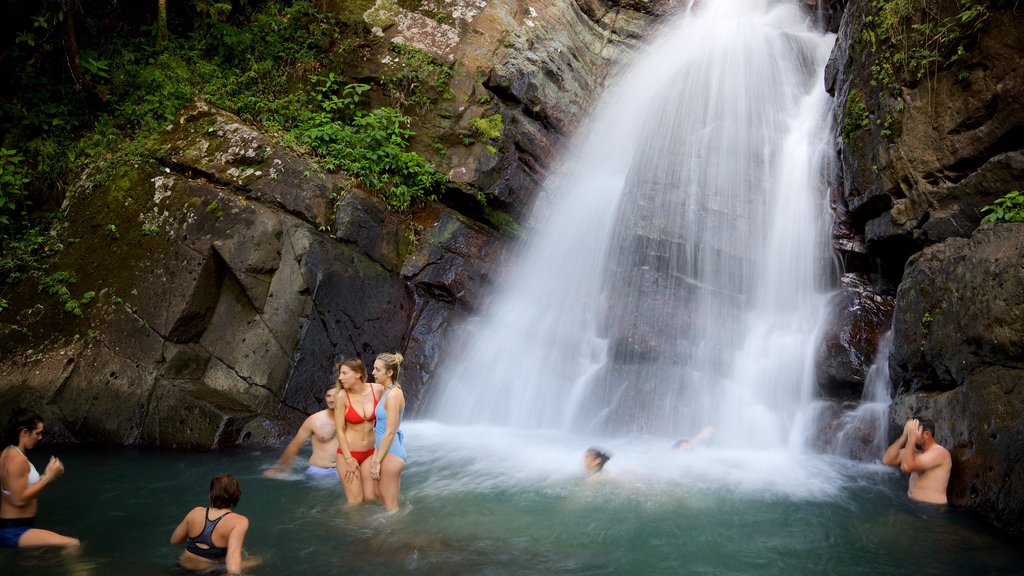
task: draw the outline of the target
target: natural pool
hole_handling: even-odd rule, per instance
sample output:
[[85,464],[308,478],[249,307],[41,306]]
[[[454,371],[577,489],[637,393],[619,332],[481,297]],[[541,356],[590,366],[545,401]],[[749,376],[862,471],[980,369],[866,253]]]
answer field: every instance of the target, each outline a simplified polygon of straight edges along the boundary
[[[79,556],[5,550],[0,553],[0,573],[7,575],[120,575],[183,574],[174,564],[180,550],[167,544],[170,533],[189,507],[204,504],[209,478],[225,471],[239,476],[244,493],[238,509],[252,521],[245,549],[264,560],[250,575],[413,574],[617,574],[812,575],[909,574],[1024,574],[1024,555],[1015,550],[1015,542],[965,511],[936,512],[911,505],[904,496],[905,479],[893,470],[826,457],[703,448],[690,454],[672,453],[669,441],[657,438],[624,438],[601,441],[553,433],[526,433],[505,429],[456,427],[416,420],[405,425],[412,459],[403,478],[402,511],[390,516],[378,505],[346,509],[336,479],[269,480],[260,474],[278,456],[274,450],[235,450],[213,453],[170,452],[41,445],[29,455],[39,466],[54,452],[65,461],[68,473],[42,495],[39,525],[80,537],[86,544]],[[584,448],[596,443],[613,453],[605,480],[583,481],[580,458]]]

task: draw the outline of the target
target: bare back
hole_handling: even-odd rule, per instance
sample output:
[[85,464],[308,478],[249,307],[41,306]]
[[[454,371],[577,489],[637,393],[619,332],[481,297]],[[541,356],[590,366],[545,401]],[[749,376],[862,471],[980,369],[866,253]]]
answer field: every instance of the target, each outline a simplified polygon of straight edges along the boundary
[[[229,572],[239,572],[242,566],[242,549],[249,522],[245,516],[226,509],[196,507],[191,510],[177,527],[171,537],[171,544],[185,543],[188,538],[198,538],[206,526],[206,518],[208,511],[211,522],[220,519],[214,528],[209,540],[215,548],[221,548],[226,550],[225,562]],[[219,564],[217,560],[202,557],[185,550],[179,558],[179,565],[190,570],[207,570],[213,565]]]

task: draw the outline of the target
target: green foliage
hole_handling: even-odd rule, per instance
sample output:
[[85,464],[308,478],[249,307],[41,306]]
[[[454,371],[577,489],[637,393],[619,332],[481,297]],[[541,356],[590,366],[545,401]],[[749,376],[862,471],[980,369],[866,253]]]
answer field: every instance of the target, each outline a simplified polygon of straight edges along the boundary
[[[13,25],[8,60],[13,97],[0,101],[0,218],[0,238],[4,239],[0,263],[0,282],[12,283],[39,275],[49,257],[61,248],[57,238],[47,236],[50,220],[41,216],[60,207],[70,177],[87,171],[91,183],[100,184],[114,176],[119,165],[161,154],[155,143],[185,105],[198,98],[231,111],[312,150],[325,167],[345,171],[382,194],[391,208],[400,209],[437,197],[447,179],[409,147],[413,134],[400,106],[428,107],[432,98],[450,97],[451,69],[410,47],[391,48],[395,65],[377,88],[338,75],[338,54],[374,45],[363,17],[366,2],[343,3],[334,11],[321,10],[310,1],[199,0],[177,6],[172,12],[171,36],[160,53],[154,51],[154,28],[127,21],[138,13],[114,4],[80,4],[77,22],[83,68],[88,79],[102,86],[110,100],[101,105],[89,100],[70,78],[52,2],[39,3],[37,16]],[[368,105],[373,89],[383,87],[395,105],[374,110]],[[115,241],[125,231],[110,223],[100,232]],[[143,223],[142,234],[148,236],[161,230]],[[110,21],[125,24],[115,31],[109,29]],[[218,206],[210,214],[224,214]]]
[[32,275],[42,268],[49,256],[58,253],[61,247],[45,233],[50,223],[44,222],[37,224],[4,244],[2,258],[0,258],[0,281],[12,284]]
[[876,120],[876,124],[881,128],[880,135],[884,138],[892,140],[894,125],[894,118],[890,113],[881,118]]
[[11,235],[14,222],[12,218],[24,213],[26,206],[26,186],[29,180],[22,162],[24,158],[16,151],[0,147],[0,236],[7,237]]
[[218,219],[224,217],[224,212],[220,208],[220,206],[217,200],[213,200],[205,209],[206,213],[211,215]]
[[433,201],[447,179],[418,154],[408,151],[409,139],[414,134],[407,127],[409,119],[393,108],[378,108],[368,112],[356,107],[367,87],[358,83],[344,86],[341,99],[334,94],[336,79],[331,75],[320,79],[312,92],[321,110],[309,113],[292,134],[295,140],[307,146],[316,153],[324,167],[329,170],[340,169],[362,181],[366,186],[380,192],[389,208],[399,211],[425,201]]
[[80,317],[83,315],[82,305],[86,305],[94,299],[96,293],[91,291],[84,294],[81,300],[76,300],[72,298],[69,286],[77,282],[77,279],[73,273],[64,271],[59,271],[40,279],[39,284],[39,292],[54,296],[60,301],[63,306],[64,311]]
[[1024,195],[1019,191],[1012,191],[992,203],[981,208],[981,212],[990,212],[983,218],[982,222],[1024,222]]
[[448,99],[454,98],[449,86],[452,74],[451,67],[436,63],[431,56],[413,47],[394,43],[390,49],[395,58],[390,67],[394,72],[383,75],[381,80],[383,85],[389,92],[396,107],[401,110],[410,105],[421,111],[429,107],[436,97]]
[[503,120],[501,114],[492,114],[494,115],[473,119],[472,124],[478,136],[484,140],[497,141],[500,137],[503,130]]
[[918,81],[930,71],[942,68],[953,69],[962,61],[987,21],[989,14],[989,0],[960,0],[955,13],[944,15],[927,0],[875,0],[873,4],[875,14],[867,17],[856,45],[869,45],[877,57],[872,67],[872,83],[898,97],[902,86]]
[[844,143],[848,146],[853,146],[855,135],[869,126],[869,117],[867,108],[862,93],[856,89],[852,89],[848,95],[844,111],[844,118],[842,130],[841,130]]

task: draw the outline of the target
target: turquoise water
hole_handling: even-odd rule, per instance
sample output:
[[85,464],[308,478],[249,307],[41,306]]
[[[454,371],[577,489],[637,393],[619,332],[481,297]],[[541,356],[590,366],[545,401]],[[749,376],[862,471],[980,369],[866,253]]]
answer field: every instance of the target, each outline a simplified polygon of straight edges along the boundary
[[1014,542],[965,511],[934,512],[907,503],[904,478],[892,470],[823,457],[702,449],[687,455],[670,452],[668,440],[653,438],[612,439],[597,443],[613,453],[606,479],[583,481],[579,457],[593,439],[485,428],[456,428],[429,422],[410,422],[405,428],[412,458],[403,477],[402,511],[387,515],[379,504],[346,509],[336,478],[310,480],[297,473],[291,480],[271,480],[260,475],[277,458],[276,450],[237,450],[203,453],[41,446],[29,454],[38,467],[54,452],[66,462],[67,474],[43,493],[38,525],[80,537],[86,543],[80,555],[2,550],[0,572],[5,575],[117,575],[184,574],[174,563],[181,550],[167,544],[170,533],[190,507],[204,504],[209,478],[227,471],[239,477],[244,494],[237,510],[252,520],[245,549],[264,560],[250,575],[417,574],[553,574],[876,575],[909,573],[963,575],[1024,574],[1024,557],[1013,549]]

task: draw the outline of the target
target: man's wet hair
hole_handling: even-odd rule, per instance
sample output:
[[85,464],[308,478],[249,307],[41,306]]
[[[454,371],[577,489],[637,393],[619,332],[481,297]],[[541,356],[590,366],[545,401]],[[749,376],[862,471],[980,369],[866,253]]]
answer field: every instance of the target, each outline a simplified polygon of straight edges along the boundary
[[931,419],[922,417],[916,417],[916,418],[921,426],[923,432],[930,432],[934,438],[935,432],[935,424]]

